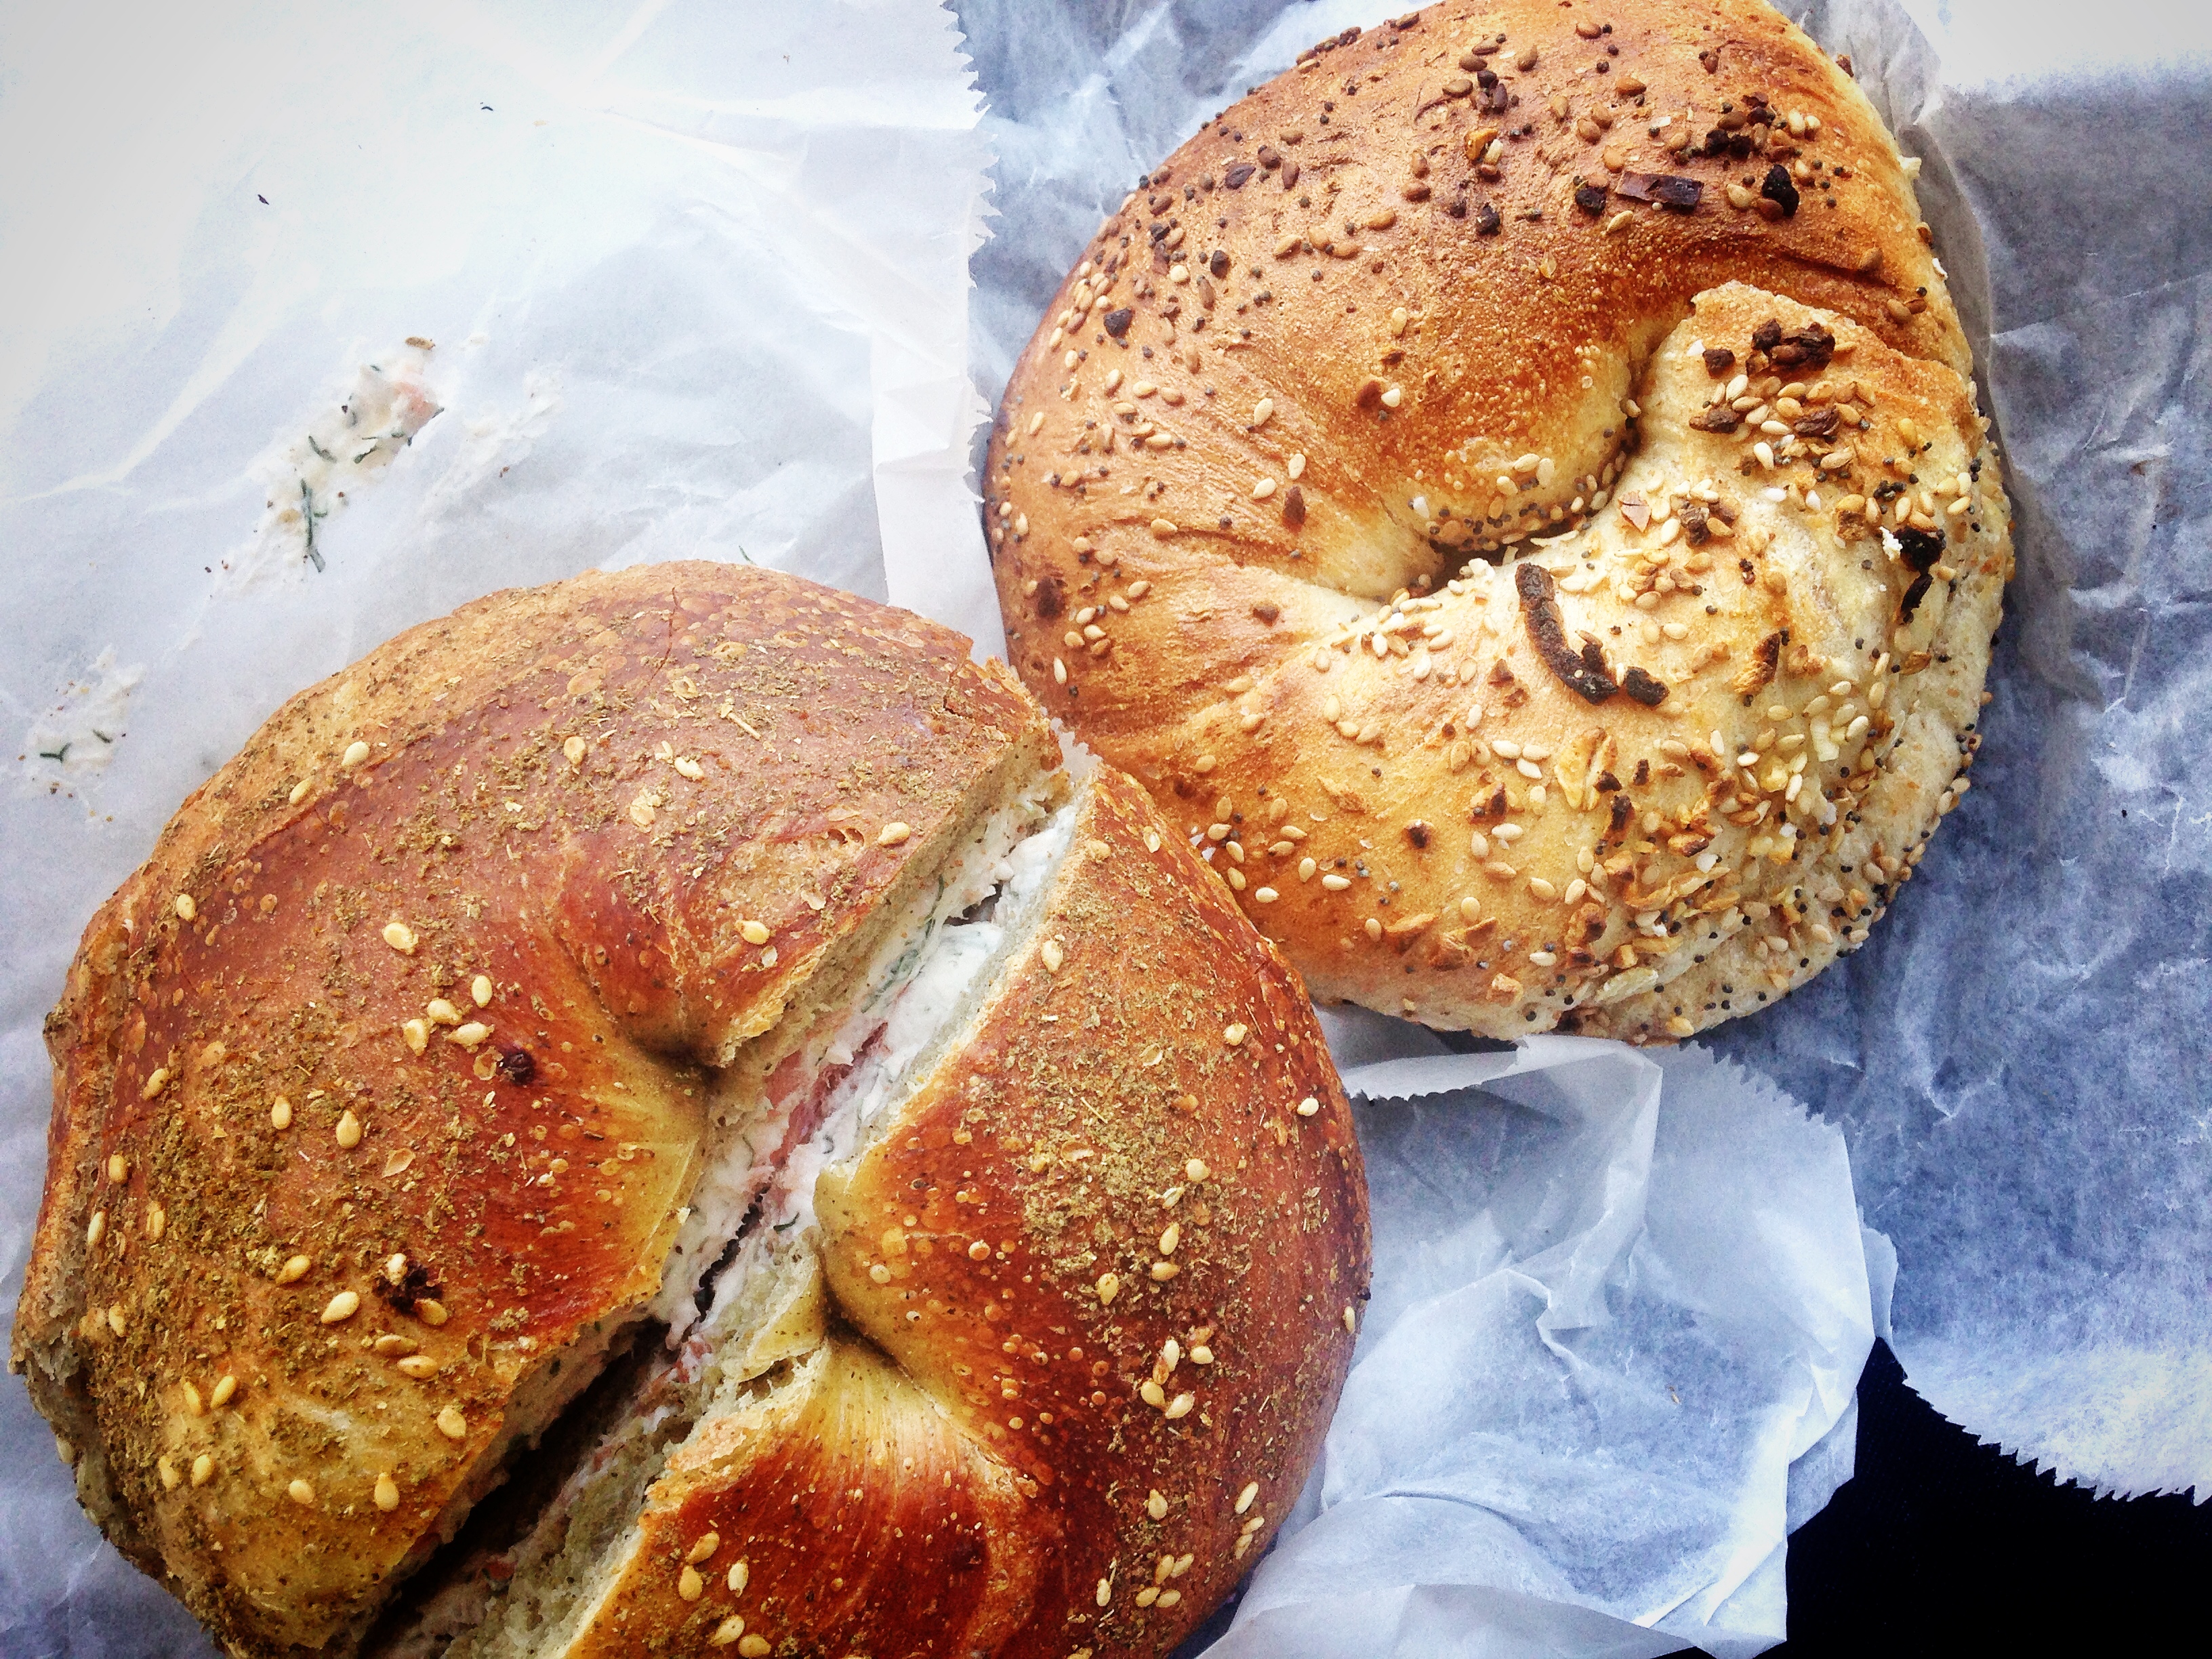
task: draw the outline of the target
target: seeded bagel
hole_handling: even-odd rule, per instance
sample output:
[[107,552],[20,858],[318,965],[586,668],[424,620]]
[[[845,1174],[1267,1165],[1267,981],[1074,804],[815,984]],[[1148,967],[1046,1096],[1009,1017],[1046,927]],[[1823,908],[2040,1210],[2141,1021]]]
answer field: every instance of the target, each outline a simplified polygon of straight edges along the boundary
[[1145,784],[1321,997],[1502,1037],[1553,1028],[1666,1042],[1771,1001],[1864,939],[1965,784],[2010,553],[2009,514],[1965,342],[1896,147],[1848,71],[1760,0],[1451,3],[1321,42],[1291,70],[1224,111],[1145,179],[1086,246],[1009,380],[988,449],[984,514],[1012,663],[1054,714]]
[[1039,709],[1002,666],[971,662],[965,639],[908,614],[750,568],[678,563],[495,595],[404,635],[287,705],[192,798],[91,926],[47,1031],[57,1077],[49,1173],[12,1350],[97,1522],[237,1655],[605,1655],[720,1650],[1165,1653],[1255,1561],[1310,1469],[1347,1365],[1368,1269],[1364,1188],[1345,1102],[1297,981],[1126,776],[1063,759]]

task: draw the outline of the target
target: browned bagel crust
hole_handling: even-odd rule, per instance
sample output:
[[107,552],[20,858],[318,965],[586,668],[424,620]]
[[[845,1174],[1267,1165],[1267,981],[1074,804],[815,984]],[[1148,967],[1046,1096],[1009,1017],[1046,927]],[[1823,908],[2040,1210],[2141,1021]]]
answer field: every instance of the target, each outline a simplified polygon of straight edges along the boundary
[[[687,1450],[653,1495],[640,1548],[571,1656],[696,1650],[732,1616],[773,1650],[841,1654],[1157,1655],[1172,1650],[1261,1554],[1315,1460],[1349,1364],[1370,1270],[1364,1178],[1348,1111],[1311,1011],[1293,978],[1125,776],[1106,773],[1090,798],[1037,940],[958,1054],[851,1170],[826,1172],[817,1190],[829,1297],[841,1321],[895,1363],[895,1370],[832,1328],[808,1387],[732,1420]],[[916,1474],[890,1484],[861,1473],[912,1457]],[[687,1600],[684,1566],[704,1559],[703,1594]],[[739,1559],[748,1565],[741,1593],[723,1575]]]
[[[1010,380],[988,455],[985,513],[1012,663],[1056,715],[1148,786],[1180,825],[1214,834],[1255,921],[1280,942],[1316,994],[1502,1036],[1559,1026],[1669,1041],[1780,994],[1865,934],[1972,758],[1973,711],[2009,561],[2008,510],[1969,385],[1970,357],[1893,143],[1849,76],[1761,0],[1652,0],[1608,6],[1455,0],[1328,43],[1221,115],[1150,175],[1087,247]],[[1716,791],[1735,754],[1790,738],[1823,753],[1809,722],[1893,676],[1887,708],[1786,804],[1762,787]],[[1586,779],[1533,781],[1492,738],[1553,755],[1607,738],[1625,767],[1657,775],[1624,823],[1570,824]],[[1455,574],[1532,555],[1594,572],[1603,590],[1547,614],[1547,597]],[[1946,539],[1939,611],[1866,514],[1894,530],[1931,521]],[[1778,863],[1752,852],[1753,800],[1810,818]],[[1651,599],[1665,513],[1645,512],[1655,489],[1697,523]],[[1694,377],[1666,373],[1668,341],[1715,353]],[[1756,699],[1733,686],[1762,650],[1778,655]],[[1733,407],[1690,424],[1741,374]],[[1729,869],[1683,890],[1706,851]]]
[[[241,1656],[343,1651],[489,1482],[510,1436],[534,1432],[593,1371],[599,1335],[651,1295],[700,1158],[707,1067],[774,1066],[813,988],[859,964],[983,815],[1059,757],[1037,708],[1001,666],[970,661],[966,640],[909,615],[752,568],[676,563],[498,594],[407,633],[284,706],[191,800],[92,925],[47,1031],[57,1073],[50,1171],[11,1356],[75,1463],[81,1497],[112,1539]],[[1112,1411],[1072,1407],[1049,1437],[970,1418],[935,1351],[891,1350],[913,1376],[839,1339],[840,1401],[893,1397],[959,1431],[933,1464],[966,1471],[963,1492],[918,1489],[888,1470],[874,1498],[951,1549],[977,1508],[1028,1577],[996,1585],[977,1638],[1068,1624],[1073,1577],[1157,1537],[1214,1538],[1218,1494],[1194,1490],[1167,1529],[1094,1491],[1092,1471],[1173,1455],[1197,1474],[1267,1479],[1270,1525],[1310,1463],[1351,1350],[1340,1310],[1365,1290],[1364,1200],[1346,1108],[1294,980],[1160,827],[1136,786],[1110,775],[1095,787],[1086,835],[1115,858],[1070,860],[1059,900],[1071,918],[1061,977],[1021,991],[1060,1017],[990,1034],[992,1058],[970,1056],[966,1095],[924,1108],[913,1131],[932,1146],[992,1155],[959,1198],[930,1193],[932,1228],[995,1209],[1042,1279],[1033,1305],[1072,1298],[1085,1333],[1101,1321],[1090,1255],[1136,1258],[1130,1219],[1188,1146],[1224,1170],[1215,1231],[1194,1231],[1189,1283],[1131,1289],[1109,1351]],[[1128,1396],[1139,1348],[1205,1316],[1234,1330],[1212,1418],[1175,1435]],[[1296,1190],[1316,1192],[1312,1250],[1293,1258],[1329,1305],[1291,1308],[1216,1276]],[[1187,974],[1250,1005],[1249,1047],[1215,1055],[1166,1004]],[[820,1540],[772,1589],[798,1606],[861,1566]],[[1097,1161],[1010,1171],[1009,1142],[1053,1148],[1088,1126]],[[592,1627],[591,1651],[646,1652],[644,1624]],[[1164,1613],[1116,1632],[1135,1652],[1185,1625]],[[1074,1527],[1035,1498],[1056,1459]],[[1170,1080],[1205,1100],[1204,1117],[1168,1115]],[[1131,1069],[1135,1034],[1169,1056],[1154,1072]],[[1225,1589],[1231,1571],[1211,1554],[1189,1588]],[[1058,1240],[1054,1215],[1113,1234]],[[1147,963],[1156,980],[1132,985],[1115,961]],[[957,1261],[974,1281],[1013,1272]],[[1288,1138],[1238,1148],[1279,1121]]]

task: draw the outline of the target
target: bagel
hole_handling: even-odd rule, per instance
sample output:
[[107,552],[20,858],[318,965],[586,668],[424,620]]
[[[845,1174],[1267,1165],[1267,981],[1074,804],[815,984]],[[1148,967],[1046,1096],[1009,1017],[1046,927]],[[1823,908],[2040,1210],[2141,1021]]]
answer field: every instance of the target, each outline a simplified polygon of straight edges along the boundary
[[1369,1270],[1364,1187],[1345,1100],[1296,979],[1126,776],[1060,751],[1035,702],[957,635],[907,614],[750,567],[654,566],[493,596],[402,635],[286,705],[190,799],[90,927],[47,1031],[57,1077],[49,1174],[12,1346],[91,1514],[127,1556],[179,1595],[233,1655],[613,1656],[670,1652],[1164,1654],[1255,1563],[1304,1481],[1346,1370]]
[[1965,340],[1895,145],[1842,65],[1760,0],[1448,0],[1370,31],[1346,30],[1217,117],[1143,181],[1090,241],[1012,374],[993,427],[983,507],[1012,663],[1055,715],[1149,788],[1321,997],[1502,1038],[1552,1028],[1667,1042],[1771,1002],[1865,939],[1966,781],[2010,554],[2009,514]]

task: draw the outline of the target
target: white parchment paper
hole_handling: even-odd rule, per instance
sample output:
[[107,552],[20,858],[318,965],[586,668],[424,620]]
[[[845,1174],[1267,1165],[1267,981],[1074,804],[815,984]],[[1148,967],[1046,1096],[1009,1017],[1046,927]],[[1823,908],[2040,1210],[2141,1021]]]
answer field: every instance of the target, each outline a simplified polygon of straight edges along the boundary
[[[1390,1060],[1352,1066],[1375,1219],[1376,1292],[1321,1474],[1214,1650],[1223,1659],[1275,1656],[1662,1654],[1692,1644],[1724,1659],[1759,1653],[1784,1634],[1786,1533],[1820,1509],[1851,1468],[1856,1382],[1872,1341],[1868,1271],[1842,1137],[1765,1085],[1693,1048],[1656,1055],[1591,1039],[1540,1037],[1502,1054]],[[1472,1073],[1488,1087],[1434,1094],[1438,1080]]]

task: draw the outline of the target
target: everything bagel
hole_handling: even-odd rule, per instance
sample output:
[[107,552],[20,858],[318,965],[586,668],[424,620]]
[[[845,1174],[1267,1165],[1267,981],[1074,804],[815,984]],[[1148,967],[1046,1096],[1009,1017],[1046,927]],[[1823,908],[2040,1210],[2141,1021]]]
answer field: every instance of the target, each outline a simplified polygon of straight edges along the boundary
[[1962,336],[1896,148],[1847,71],[1759,0],[1454,3],[1324,40],[1287,73],[1224,112],[1144,180],[1086,247],[1012,374],[990,442],[984,511],[1012,664],[1055,714],[1147,787],[1320,996],[1502,1037],[1552,1028],[1668,1042],[1771,1001],[1863,940],[1966,784],[1991,637],[2011,568],[2008,510]]

